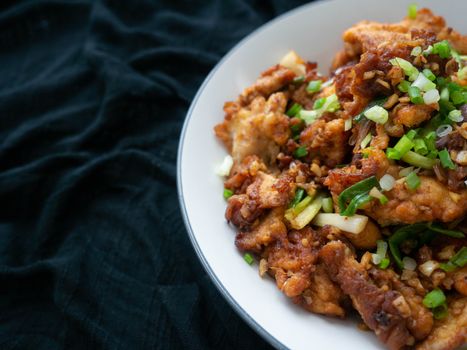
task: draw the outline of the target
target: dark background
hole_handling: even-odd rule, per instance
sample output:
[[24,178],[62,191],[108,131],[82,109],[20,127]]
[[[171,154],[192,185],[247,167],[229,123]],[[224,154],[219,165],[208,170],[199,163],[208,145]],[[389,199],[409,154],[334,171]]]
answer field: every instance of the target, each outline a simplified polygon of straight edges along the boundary
[[268,20],[304,2],[271,0],[244,1],[230,0],[204,1],[4,1],[0,1],[0,349],[269,349],[268,345],[247,326],[224,301],[200,265],[189,241],[180,213],[176,190],[176,160],[179,135],[189,104],[205,76],[228,50],[246,35]]

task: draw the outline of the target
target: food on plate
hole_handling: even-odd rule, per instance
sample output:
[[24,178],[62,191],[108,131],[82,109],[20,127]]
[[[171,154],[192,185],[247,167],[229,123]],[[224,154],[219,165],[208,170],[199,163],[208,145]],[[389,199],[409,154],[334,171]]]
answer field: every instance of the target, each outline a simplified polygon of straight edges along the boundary
[[402,22],[391,24],[362,21],[343,33],[343,50],[335,55],[329,76],[320,75],[316,63],[304,61],[296,52],[290,52],[276,65],[268,69],[234,101],[224,103],[225,120],[215,127],[215,133],[230,151],[218,172],[225,177],[224,196],[227,201],[226,218],[237,230],[235,243],[249,265],[257,260],[260,276],[272,276],[281,291],[295,303],[314,313],[343,318],[355,309],[364,323],[390,349],[455,349],[467,342],[467,37],[447,26],[444,19],[427,10],[410,7],[408,16]]

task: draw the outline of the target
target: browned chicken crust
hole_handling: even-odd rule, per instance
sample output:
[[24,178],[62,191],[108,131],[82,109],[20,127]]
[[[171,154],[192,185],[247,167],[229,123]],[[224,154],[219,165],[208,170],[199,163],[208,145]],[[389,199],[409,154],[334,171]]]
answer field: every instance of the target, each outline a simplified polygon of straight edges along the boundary
[[[407,19],[395,24],[384,24],[362,20],[343,34],[344,49],[335,56],[329,84],[316,93],[307,92],[309,81],[327,79],[317,73],[317,64],[295,59],[299,67],[291,66],[290,59],[265,71],[252,86],[246,88],[237,99],[224,105],[225,120],[215,127],[216,136],[223,142],[232,156],[234,164],[223,186],[234,194],[228,199],[225,217],[237,230],[235,244],[239,250],[254,254],[258,258],[260,275],[273,277],[278,289],[296,304],[314,313],[343,318],[354,308],[366,324],[390,350],[453,350],[466,343],[467,315],[467,267],[446,271],[440,268],[440,263],[445,263],[467,243],[466,239],[441,236],[419,245],[409,241],[401,245],[402,255],[414,257],[417,269],[398,269],[393,262],[386,268],[379,267],[371,260],[377,241],[384,239],[402,225],[424,222],[446,223],[467,234],[467,163],[461,156],[467,149],[467,117],[455,126],[448,136],[437,139],[437,147],[445,147],[456,163],[455,169],[446,169],[437,164],[431,169],[419,170],[420,185],[412,190],[400,172],[407,164],[389,159],[385,151],[409,130],[424,126],[439,113],[439,104],[414,104],[396,87],[406,77],[401,68],[392,65],[388,60],[398,57],[410,60],[418,69],[429,68],[438,76],[451,76],[461,86],[467,84],[453,76],[457,63],[452,60],[435,57],[412,59],[411,52],[415,46],[425,47],[445,39],[461,54],[467,53],[467,37],[446,26],[445,20],[426,9],[420,9],[415,19]],[[374,200],[359,209],[359,213],[370,217],[366,226],[358,235],[327,225],[318,228],[311,222],[298,230],[286,217],[298,188],[314,199],[317,193],[329,192],[338,213],[337,198],[343,190],[371,176],[381,179],[387,173],[396,180],[393,188],[384,192],[388,203]],[[312,110],[319,99],[336,93],[341,108],[320,115],[314,120],[305,123],[301,118],[288,115],[287,111],[296,103],[306,110]],[[347,121],[363,111],[371,101],[385,96],[384,108],[389,111],[388,121],[383,125],[364,119],[349,126]],[[448,317],[435,321],[432,311],[423,304],[423,299],[433,288],[441,288],[447,296]],[[368,145],[361,145],[366,135],[373,135]],[[433,267],[427,272],[423,265]]]

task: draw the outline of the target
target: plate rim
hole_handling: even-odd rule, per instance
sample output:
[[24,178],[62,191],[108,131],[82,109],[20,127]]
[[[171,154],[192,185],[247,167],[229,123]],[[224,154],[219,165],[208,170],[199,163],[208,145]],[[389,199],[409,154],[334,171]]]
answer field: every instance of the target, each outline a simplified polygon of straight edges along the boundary
[[181,175],[182,153],[187,129],[192,117],[193,111],[200,97],[208,84],[216,73],[224,63],[248,41],[265,30],[288,17],[309,7],[315,7],[326,3],[330,3],[337,0],[316,0],[297,7],[285,12],[261,25],[243,38],[228,51],[211,70],[198,89],[192,101],[184,119],[177,151],[176,175],[177,187],[177,195],[182,216],[190,241],[202,266],[219,292],[222,296],[239,316],[258,334],[266,341],[276,349],[290,349],[269,332],[243,309],[222,283],[211,267],[203,253],[194,234],[194,231],[189,220],[184,197]]

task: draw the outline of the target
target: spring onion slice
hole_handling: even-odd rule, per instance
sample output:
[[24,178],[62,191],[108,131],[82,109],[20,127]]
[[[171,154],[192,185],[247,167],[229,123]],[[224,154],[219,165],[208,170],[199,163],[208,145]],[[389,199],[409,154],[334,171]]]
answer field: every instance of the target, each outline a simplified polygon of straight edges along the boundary
[[321,80],[314,80],[309,83],[306,89],[308,93],[314,93],[320,91],[322,82]]
[[360,146],[362,149],[366,148],[369,143],[371,142],[372,138],[372,134],[370,133],[368,133],[362,141],[361,140]]
[[442,263],[440,264],[440,268],[447,272],[451,272],[457,269],[458,268],[465,266],[467,263],[467,247],[463,247],[446,263]]
[[439,151],[438,155],[439,155],[440,160],[443,167],[443,168],[447,168],[453,170],[456,168],[455,164],[453,163],[450,155],[447,149],[445,147],[443,150]]
[[349,201],[355,197],[355,196],[360,194],[369,192],[373,187],[378,187],[378,182],[375,176],[372,176],[357,183],[349,187],[343,191],[341,193],[338,197],[338,205],[341,212],[345,211],[347,201]]
[[414,86],[425,92],[431,90],[436,89],[436,84],[434,83],[430,80],[423,74],[419,74],[417,78],[412,84],[411,86],[414,87]]
[[440,226],[436,224],[430,223],[432,224],[427,224],[427,228],[432,231],[446,235],[451,237],[458,238],[464,238],[465,236],[461,231],[445,229]]
[[230,198],[234,193],[232,190],[225,188],[223,192],[223,197],[226,199]]
[[311,222],[316,215],[317,215],[320,210],[322,206],[322,197],[319,196],[316,198],[295,217],[290,220],[291,226],[295,229],[301,229]]
[[443,41],[435,43],[433,46],[433,54],[437,54],[442,58],[446,59],[451,57],[451,48],[448,41],[447,40],[443,40]]
[[420,155],[412,151],[408,151],[405,155],[401,157],[402,160],[407,163],[412,165],[426,169],[432,169],[435,164],[436,164],[436,160]]
[[399,229],[390,237],[388,241],[390,250],[396,264],[400,269],[403,269],[403,265],[401,253],[399,247],[401,243],[417,235],[421,232],[426,229],[426,223],[419,223],[406,226]]
[[340,213],[343,216],[353,216],[359,208],[363,207],[366,204],[370,202],[373,198],[372,196],[371,196],[367,193],[362,193],[360,194],[355,196],[350,202],[346,209]]
[[407,175],[406,180],[407,185],[409,189],[414,190],[420,187],[421,182],[420,179],[415,172],[411,172],[411,173]]
[[339,214],[335,213],[319,213],[315,218],[313,222],[316,226],[322,227],[328,225],[336,227],[346,232],[357,234],[361,233],[364,229],[368,221],[368,217],[363,215],[355,215],[351,217],[344,217]]
[[399,153],[401,157],[405,155],[407,152],[411,150],[414,145],[414,144],[407,135],[403,135],[399,140],[394,147],[395,150]]
[[382,240],[377,240],[377,249],[376,253],[372,254],[372,262],[377,265],[378,263],[379,265],[384,258],[385,258],[387,251],[388,246],[387,242],[386,242]]
[[387,122],[388,118],[388,111],[382,107],[377,105],[375,105],[367,110],[363,113],[366,118],[373,121],[378,124],[383,124]]
[[292,208],[296,207],[297,204],[301,201],[305,194],[305,190],[302,188],[298,188],[295,192],[295,194],[293,199],[291,203],[290,202],[290,207]]
[[254,262],[254,259],[251,254],[247,253],[245,253],[243,257],[246,263],[250,265]]
[[434,308],[440,306],[444,303],[446,302],[446,298],[442,290],[441,290],[437,288],[430,292],[425,296],[423,300],[423,304],[428,308]]
[[333,202],[331,197],[327,197],[322,199],[322,207],[324,212],[327,213],[332,213],[333,211]]
[[393,66],[397,66],[401,68],[404,72],[406,76],[408,76],[410,81],[415,81],[419,74],[419,70],[408,61],[404,59],[397,57],[395,58],[394,58],[389,61]]

